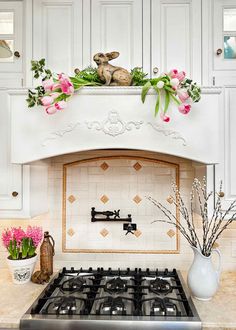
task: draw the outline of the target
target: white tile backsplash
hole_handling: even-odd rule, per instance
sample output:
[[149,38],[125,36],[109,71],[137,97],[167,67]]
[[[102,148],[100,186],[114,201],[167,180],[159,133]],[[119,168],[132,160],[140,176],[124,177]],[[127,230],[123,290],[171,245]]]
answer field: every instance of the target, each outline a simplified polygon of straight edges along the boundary
[[[172,239],[165,233],[171,228],[162,223],[157,223],[150,225],[150,217],[153,217],[153,212],[160,216],[156,209],[144,199],[138,205],[130,199],[137,194],[141,196],[153,192],[163,200],[167,197],[170,180],[170,169],[159,164],[154,166],[150,163],[142,162],[142,168],[138,171],[127,169],[128,161],[121,163],[119,159],[115,159],[113,167],[103,171],[100,167],[103,161],[98,161],[95,165],[91,163],[80,163],[80,171],[72,168],[70,184],[76,198],[75,202],[71,204],[70,211],[66,214],[70,219],[66,226],[66,231],[73,227],[75,234],[71,236],[67,234],[67,248],[72,249],[79,243],[81,248],[102,249],[117,249],[117,242],[126,249],[137,249],[137,241],[140,249],[146,248],[161,249],[175,249],[175,239]],[[180,254],[149,254],[97,253],[62,253],[62,186],[63,164],[87,158],[121,155],[120,150],[113,150],[107,151],[99,150],[76,154],[60,156],[52,159],[49,169],[49,196],[50,212],[30,220],[23,219],[0,219],[0,230],[13,226],[42,225],[45,230],[49,230],[56,242],[55,268],[59,268],[63,266],[86,267],[144,267],[154,268],[175,267],[179,269],[188,269],[192,260],[192,252],[187,242],[180,236]],[[126,216],[129,212],[138,218],[138,227],[142,234],[138,238],[134,236],[126,237],[120,229],[122,224],[110,224],[109,229],[105,223],[90,224],[90,208],[87,203],[88,199],[92,201],[94,206],[99,209],[103,206],[106,209],[114,209],[119,206]],[[152,153],[126,150],[122,151],[122,155],[133,155],[160,159],[180,164],[180,185],[182,193],[187,201],[189,195],[191,184],[194,177],[194,168],[191,161]],[[233,223],[230,228],[224,232],[218,243],[223,256],[223,270],[236,270],[236,258],[232,257],[232,242],[236,236],[236,224]],[[0,268],[6,267],[5,259],[8,254],[0,244]],[[98,198],[105,194],[112,198],[104,205]],[[110,233],[105,238],[99,233],[105,227]],[[150,168],[157,167],[150,175]],[[159,179],[156,185],[156,175]],[[122,176],[122,184],[119,183]],[[142,233],[146,231],[146,236]],[[135,159],[132,164],[136,163]]]

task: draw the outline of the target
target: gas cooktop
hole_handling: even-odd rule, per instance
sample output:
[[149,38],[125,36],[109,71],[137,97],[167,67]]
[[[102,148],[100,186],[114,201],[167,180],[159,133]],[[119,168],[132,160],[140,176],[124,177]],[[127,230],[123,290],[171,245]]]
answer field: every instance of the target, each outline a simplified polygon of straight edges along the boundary
[[20,329],[43,330],[47,329],[54,330],[66,329],[95,330],[108,330],[155,329],[173,329],[178,330],[192,329],[201,330],[201,322],[191,299],[188,295],[181,274],[174,269],[170,271],[167,269],[163,270],[137,269],[116,270],[99,268],[95,271],[91,268],[87,270],[70,268],[70,270],[64,269],[53,279],[39,297],[22,318],[20,324]]

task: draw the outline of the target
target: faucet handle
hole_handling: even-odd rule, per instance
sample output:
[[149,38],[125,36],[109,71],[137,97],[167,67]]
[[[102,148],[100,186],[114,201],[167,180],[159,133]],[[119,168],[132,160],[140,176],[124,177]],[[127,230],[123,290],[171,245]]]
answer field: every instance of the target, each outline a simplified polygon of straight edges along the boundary
[[133,223],[127,223],[129,224],[124,224],[123,226],[123,230],[125,230],[126,232],[125,236],[126,235],[130,233],[133,234],[135,233],[133,232],[137,230],[137,225]]

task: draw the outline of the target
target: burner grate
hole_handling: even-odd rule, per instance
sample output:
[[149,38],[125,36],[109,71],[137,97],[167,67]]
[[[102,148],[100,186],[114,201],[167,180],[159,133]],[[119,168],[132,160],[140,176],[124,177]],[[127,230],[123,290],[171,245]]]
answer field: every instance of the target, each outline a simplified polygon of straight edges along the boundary
[[123,293],[127,291],[127,281],[118,277],[107,281],[104,287],[104,291],[109,293],[112,294],[118,294]]
[[100,315],[101,318],[104,315],[114,316],[118,315],[126,317],[131,316],[149,316],[160,317],[167,316],[172,318],[179,317],[192,317],[193,313],[187,299],[176,270],[168,271],[166,268],[164,271],[147,269],[147,270],[136,269],[116,270],[99,268],[94,271],[91,267],[87,270],[76,270],[73,268],[69,270],[64,269],[50,285],[31,310],[31,314],[66,315]]

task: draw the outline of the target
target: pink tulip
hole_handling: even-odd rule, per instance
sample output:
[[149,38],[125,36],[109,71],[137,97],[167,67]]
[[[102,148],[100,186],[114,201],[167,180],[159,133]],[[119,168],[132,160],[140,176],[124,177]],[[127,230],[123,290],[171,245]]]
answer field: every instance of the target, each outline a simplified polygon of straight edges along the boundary
[[52,91],[53,84],[54,86],[53,79],[51,78],[46,80],[45,79],[42,83],[42,87],[43,86],[46,92],[48,92]]
[[66,108],[67,104],[64,100],[60,101],[59,101],[56,103],[54,105],[57,110],[61,110],[65,108]]
[[45,96],[41,98],[41,102],[43,106],[48,106],[52,104],[54,100],[51,96]]
[[184,80],[186,75],[187,74],[183,71],[177,73],[175,78],[179,79],[180,82]]
[[52,100],[54,100],[61,94],[57,92],[54,92],[49,95],[54,99]]
[[67,76],[63,74],[59,74],[59,79],[60,85],[62,92],[68,95],[73,94],[74,90],[73,84],[71,82],[68,76]]
[[56,107],[53,105],[51,106],[45,108],[47,109],[45,109],[48,115],[49,114],[52,115],[50,114],[55,114],[57,111]]
[[54,83],[52,87],[52,91],[54,91],[60,89],[61,89],[61,84],[59,83]]
[[170,121],[170,117],[165,115],[166,114],[161,114],[160,116],[163,121],[165,122],[169,122]]
[[178,108],[179,112],[183,114],[188,114],[191,109],[191,105],[187,104],[181,104]]
[[172,78],[176,78],[177,77],[178,71],[177,69],[173,69],[169,72],[169,76]]
[[177,92],[179,98],[182,103],[184,103],[188,98],[189,100],[189,94],[185,91],[181,90]]
[[179,80],[176,78],[172,78],[170,81],[170,85],[173,87],[177,87],[179,84]]

